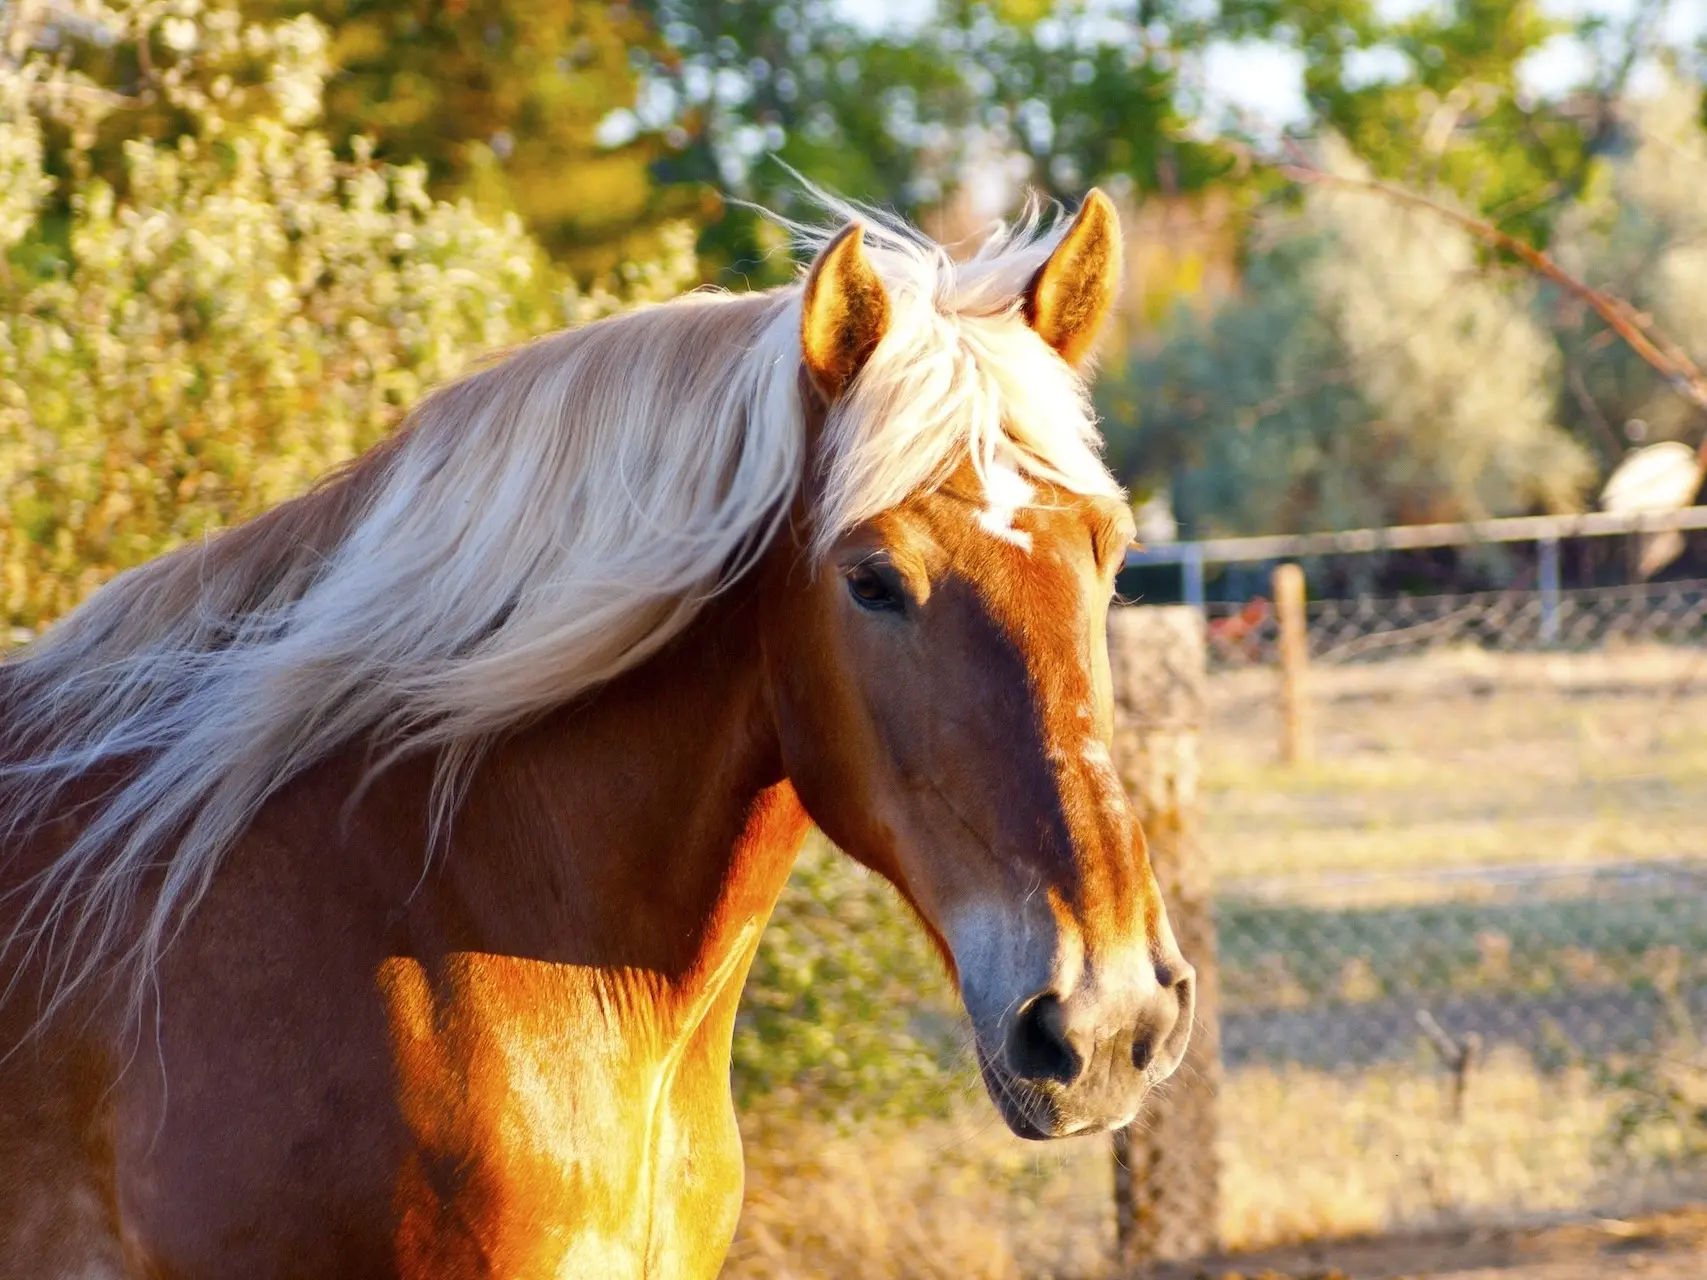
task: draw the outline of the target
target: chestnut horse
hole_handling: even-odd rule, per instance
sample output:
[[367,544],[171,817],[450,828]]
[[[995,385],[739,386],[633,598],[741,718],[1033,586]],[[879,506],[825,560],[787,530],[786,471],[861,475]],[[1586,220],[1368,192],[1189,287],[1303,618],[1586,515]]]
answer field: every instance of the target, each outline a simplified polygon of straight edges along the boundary
[[293,503],[118,578],[0,673],[0,1275],[23,1277],[706,1277],[718,1271],[740,1208],[741,1158],[728,1080],[731,1030],[744,975],[809,822],[899,888],[957,977],[989,1094],[1015,1133],[1041,1139],[1123,1126],[1182,1056],[1192,1020],[1192,972],[1175,947],[1135,820],[1110,762],[1111,696],[1104,628],[1113,580],[1134,531],[1127,503],[1103,467],[1080,372],[1119,278],[1120,235],[1111,204],[1094,192],[1068,226],[1023,223],[960,263],[904,225],[832,202],[840,233],[798,231],[817,255],[801,286],[739,297],[697,295],[544,340],[428,398],[395,436]]

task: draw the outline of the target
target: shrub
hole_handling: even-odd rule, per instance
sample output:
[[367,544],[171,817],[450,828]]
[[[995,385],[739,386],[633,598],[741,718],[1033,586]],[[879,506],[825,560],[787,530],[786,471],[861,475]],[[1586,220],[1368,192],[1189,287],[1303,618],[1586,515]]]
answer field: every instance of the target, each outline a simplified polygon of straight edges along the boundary
[[[312,123],[319,114],[326,40],[312,19],[256,25],[230,12],[136,3],[116,9],[106,43],[134,40],[156,51],[146,95],[123,97],[43,53],[0,71],[0,487],[8,516],[0,528],[0,606],[11,625],[33,627],[64,613],[115,573],[288,497],[389,431],[426,388],[458,375],[483,353],[644,300],[672,295],[692,280],[691,230],[676,228],[665,260],[630,267],[608,284],[583,293],[566,284],[514,216],[496,217],[429,197],[421,167],[375,163],[363,145],[344,161]],[[115,173],[99,161],[100,142],[124,131],[128,112],[137,112]],[[159,137],[159,102],[174,106],[181,128]]]
[[804,1111],[835,1120],[856,1110],[861,1121],[946,1113],[968,1084],[971,1055],[953,987],[919,926],[887,883],[841,854],[815,833],[808,843],[775,910],[754,962],[735,1029],[733,1067],[736,1100],[745,1107],[762,1097],[783,1112]]
[[[1125,370],[1099,383],[1099,398],[1111,416],[1110,450],[1123,477],[1142,489],[1168,483],[1193,536],[1269,533],[1483,518],[1578,509],[1594,476],[1590,456],[1554,419],[1559,363],[1550,335],[1532,316],[1533,291],[1527,279],[1490,275],[1471,236],[1430,211],[1399,208],[1379,194],[1319,186],[1307,190],[1300,209],[1274,208],[1254,236],[1241,292],[1206,317],[1183,314],[1154,348],[1135,350]],[[1329,167],[1353,179],[1365,176],[1361,166],[1337,147],[1324,148]]]

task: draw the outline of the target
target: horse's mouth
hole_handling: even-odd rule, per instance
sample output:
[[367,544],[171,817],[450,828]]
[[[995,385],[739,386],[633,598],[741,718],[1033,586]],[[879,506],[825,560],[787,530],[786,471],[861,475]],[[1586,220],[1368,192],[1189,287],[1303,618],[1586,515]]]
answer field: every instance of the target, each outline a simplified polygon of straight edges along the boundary
[[1059,1099],[1033,1084],[1017,1079],[1002,1065],[988,1055],[980,1043],[976,1050],[976,1056],[986,1090],[1003,1121],[1017,1137],[1031,1141],[1049,1141],[1086,1132],[1092,1126],[1079,1122],[1068,1121],[1063,1115]]
[[991,1058],[979,1043],[976,1048],[976,1056],[985,1088],[998,1113],[1014,1135],[1025,1140],[1042,1142],[1102,1133],[1126,1127],[1137,1117],[1136,1104],[1126,1115],[1104,1119],[1081,1116],[1056,1092],[1016,1078],[998,1061]]

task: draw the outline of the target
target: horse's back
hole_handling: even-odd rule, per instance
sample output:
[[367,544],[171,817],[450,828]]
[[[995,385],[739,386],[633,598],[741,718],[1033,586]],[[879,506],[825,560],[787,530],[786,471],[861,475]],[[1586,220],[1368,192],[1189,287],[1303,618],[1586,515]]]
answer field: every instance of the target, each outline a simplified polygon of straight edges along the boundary
[[[0,1279],[76,1276],[95,1280],[129,1275],[117,1226],[111,1137],[113,1076],[110,1059],[99,1028],[99,1012],[77,1002],[50,1025],[38,1026],[44,975],[39,965],[23,966],[11,961],[0,966],[0,1074]],[[16,894],[3,898],[10,910]],[[14,922],[0,914],[8,931]]]

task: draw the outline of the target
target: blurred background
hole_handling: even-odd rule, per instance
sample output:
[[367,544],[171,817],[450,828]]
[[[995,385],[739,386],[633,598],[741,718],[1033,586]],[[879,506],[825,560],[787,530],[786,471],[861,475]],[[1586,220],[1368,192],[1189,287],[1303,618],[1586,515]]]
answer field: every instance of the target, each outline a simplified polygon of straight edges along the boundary
[[[753,207],[799,212],[796,178],[902,211],[946,242],[969,242],[1033,190],[1071,205],[1097,183],[1121,206],[1130,248],[1125,301],[1096,384],[1112,463],[1135,499],[1148,547],[1122,582],[1140,609],[1183,603],[1199,621],[1196,797],[1185,812],[1218,946],[1220,1060],[1202,1072],[1214,1159],[1161,1203],[1119,1171],[1104,1138],[1040,1148],[1009,1139],[980,1093],[952,992],[890,891],[817,842],[803,856],[750,980],[733,1056],[750,1176],[729,1276],[1091,1276],[1184,1254],[1316,1244],[1273,1265],[1361,1274],[1606,1275],[1615,1255],[1696,1277],[1707,1183],[1707,547],[1693,525],[1707,397],[1707,4],[1699,0],[664,0],[2,0],[0,50],[0,624],[26,638],[121,570],[290,496],[391,429],[421,393],[507,345],[707,283],[746,290],[793,278],[786,238]],[[1302,564],[1309,600],[1285,638],[1269,575],[1280,562]],[[1420,546],[1302,534],[1448,524]],[[1645,513],[1673,513],[1669,538],[1639,528]]]

